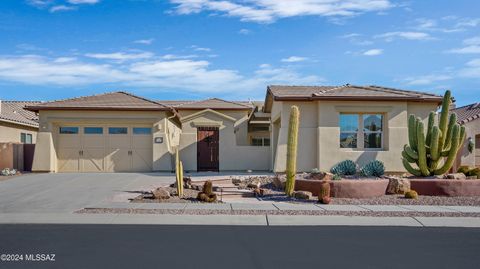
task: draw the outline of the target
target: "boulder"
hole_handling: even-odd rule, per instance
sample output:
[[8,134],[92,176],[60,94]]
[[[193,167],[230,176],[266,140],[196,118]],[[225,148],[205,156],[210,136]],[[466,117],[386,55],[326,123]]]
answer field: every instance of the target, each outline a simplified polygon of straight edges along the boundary
[[466,179],[466,178],[465,174],[461,173],[453,173],[445,175],[445,178],[448,179],[454,179],[458,180],[462,179]]
[[273,178],[273,182],[272,182],[276,189],[280,189],[281,190],[285,189],[286,179],[286,175],[277,175]]
[[295,191],[293,194],[293,196],[297,199],[308,200],[312,198],[312,193],[308,191]]
[[253,189],[259,188],[261,184],[259,184],[261,183],[257,181],[253,181],[251,182],[246,186],[249,188],[255,188]]
[[152,192],[154,199],[168,199],[170,198],[170,194],[169,191],[164,188],[158,188],[152,191]]
[[410,182],[408,179],[396,177],[388,177],[389,181],[386,192],[388,194],[404,194],[410,190]]
[[238,178],[232,178],[232,184],[236,185],[240,185],[242,183],[242,179]]
[[317,173],[312,173],[310,178],[313,180],[332,180],[333,178],[333,174],[328,172],[321,172]]

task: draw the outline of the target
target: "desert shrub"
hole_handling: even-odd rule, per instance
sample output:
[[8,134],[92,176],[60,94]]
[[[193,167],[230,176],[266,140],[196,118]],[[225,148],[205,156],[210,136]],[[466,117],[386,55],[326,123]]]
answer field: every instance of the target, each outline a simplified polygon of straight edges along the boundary
[[480,180],[480,168],[475,168],[470,170],[469,170],[466,175],[467,176],[476,176],[478,180],[479,178]]
[[418,193],[416,191],[412,190],[409,191],[405,193],[405,198],[408,199],[417,199],[418,197]]
[[372,177],[372,176],[379,177],[383,175],[384,175],[385,169],[383,162],[376,160],[374,160],[368,163],[360,169],[361,176]]
[[468,171],[469,173],[470,168],[467,166],[460,166],[457,171],[458,173],[462,173],[466,175],[467,175]]
[[342,179],[340,175],[336,174],[333,174],[332,180],[341,180]]
[[320,169],[317,168],[313,168],[310,173],[313,174],[317,174],[321,173]]
[[351,160],[346,160],[337,164],[331,168],[331,173],[341,176],[346,175],[355,175],[357,170],[357,165]]

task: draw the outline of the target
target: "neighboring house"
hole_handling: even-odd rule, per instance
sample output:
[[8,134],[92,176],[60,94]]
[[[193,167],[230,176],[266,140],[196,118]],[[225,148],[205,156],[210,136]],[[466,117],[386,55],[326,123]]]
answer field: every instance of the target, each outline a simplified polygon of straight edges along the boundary
[[343,86],[268,86],[264,111],[271,114],[272,146],[272,167],[275,172],[281,172],[285,171],[287,135],[290,107],[294,105],[298,106],[300,110],[300,125],[298,142],[297,169],[301,171],[309,171],[313,168],[328,170],[338,162],[348,159],[352,160],[361,165],[375,159],[384,162],[387,171],[398,172],[405,171],[401,161],[401,153],[404,145],[408,143],[407,119],[409,114],[415,114],[426,122],[430,111],[436,111],[442,100],[441,96],[419,92],[407,91],[375,86],[356,86],[347,84]]
[[[480,167],[480,103],[476,103],[457,108],[450,110],[457,114],[457,122],[462,125],[466,127],[466,136],[465,143],[460,153],[460,161],[461,165],[475,166]],[[472,153],[469,152],[468,147],[468,143],[473,143],[473,149]]]
[[28,101],[4,101],[0,100],[0,143],[10,142],[17,143],[34,144],[36,140],[36,135],[38,131],[38,118],[35,113],[24,109],[27,106],[38,104],[40,102]]
[[315,167],[326,170],[341,160],[351,159],[361,164],[373,159],[378,159],[384,162],[388,171],[404,171],[401,161],[401,152],[407,141],[407,116],[412,113],[426,120],[430,111],[436,110],[443,97],[436,95],[371,86],[366,87],[347,85],[338,87],[315,87],[269,86],[264,102],[227,101],[216,98],[198,101],[153,101],[123,92],[117,92],[50,102],[29,106],[29,110],[39,112],[40,124],[33,171],[71,172],[172,171],[174,151],[178,148],[186,171],[272,170],[283,173],[285,167],[286,145],[289,111],[292,105],[299,106],[301,114],[297,167],[299,171],[308,171]]

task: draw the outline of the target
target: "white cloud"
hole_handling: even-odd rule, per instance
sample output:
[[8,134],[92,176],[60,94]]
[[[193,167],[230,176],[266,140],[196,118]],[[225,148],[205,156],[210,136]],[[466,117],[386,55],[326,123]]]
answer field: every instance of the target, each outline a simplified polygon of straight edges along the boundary
[[135,40],[134,43],[138,44],[151,45],[153,43],[154,39],[153,38],[151,39],[145,39]]
[[476,59],[474,59],[466,63],[466,67],[462,69],[459,71],[459,75],[460,77],[473,78],[477,79],[480,78],[480,58]]
[[452,49],[447,51],[448,53],[463,54],[476,54],[480,53],[480,36],[475,36],[477,37],[474,37],[463,40],[464,47]]
[[95,4],[101,1],[99,0],[67,0],[68,3],[77,5],[80,4]]
[[247,35],[251,33],[251,31],[247,29],[241,29],[237,32],[240,34]]
[[365,12],[380,11],[388,9],[393,6],[389,0],[300,0],[293,1],[289,0],[251,0],[247,1],[235,0],[225,0],[221,1],[207,0],[170,0],[175,6],[177,13],[182,14],[187,14],[198,13],[204,11],[223,14],[227,16],[240,18],[241,21],[249,21],[263,23],[271,23],[278,19],[299,16],[321,16],[330,17],[337,16],[344,17],[357,15]]
[[354,33],[349,33],[351,34],[347,34],[340,36],[339,37],[343,39],[347,39],[349,42],[355,45],[365,46],[372,45],[373,43],[372,41],[364,39],[362,34]]
[[380,34],[373,37],[377,38],[381,38],[386,40],[384,41],[390,42],[396,39],[418,40],[429,40],[434,39],[428,33],[420,32],[402,32],[398,31],[396,32],[389,32],[382,34]]
[[309,59],[305,57],[293,56],[289,56],[291,57],[281,59],[282,63],[283,62],[289,63],[300,62],[308,60]]
[[383,49],[372,49],[365,51],[363,54],[363,55],[368,56],[375,56],[383,54]]
[[193,45],[189,47],[191,48],[195,51],[208,52],[212,51],[211,50],[210,48],[202,47],[200,47],[196,45]]
[[21,83],[30,85],[65,86],[109,84],[170,90],[177,89],[192,92],[219,93],[238,94],[245,97],[251,95],[251,93],[264,91],[266,84],[320,84],[324,79],[314,75],[303,75],[290,68],[282,67],[276,67],[266,64],[262,65],[254,72],[248,75],[240,74],[237,70],[229,69],[215,69],[210,62],[203,60],[179,59],[166,60],[158,56],[148,59],[138,59],[123,62],[101,63],[102,59],[97,59],[95,63],[87,62],[88,58],[80,59],[73,57],[50,58],[42,56],[29,55],[17,56],[0,56],[0,81]]
[[53,13],[61,11],[69,11],[78,9],[74,6],[58,5],[57,6],[53,6],[48,10]]
[[434,74],[430,75],[425,75],[421,76],[411,77],[405,79],[408,85],[428,85],[441,81],[450,80],[454,78],[450,75],[442,74]]
[[145,59],[153,57],[153,53],[148,52],[136,53],[132,53],[117,52],[113,53],[88,53],[84,55],[91,58],[101,59],[112,60],[123,61],[128,60]]

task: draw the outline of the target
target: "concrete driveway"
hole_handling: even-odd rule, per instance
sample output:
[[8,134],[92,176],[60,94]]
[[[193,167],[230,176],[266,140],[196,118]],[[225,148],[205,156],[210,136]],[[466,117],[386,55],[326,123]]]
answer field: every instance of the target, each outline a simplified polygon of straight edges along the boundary
[[83,173],[60,173],[58,174],[31,174],[17,177],[0,182],[0,213],[62,213],[71,212],[85,207],[112,202],[126,202],[129,198],[140,195],[134,191],[150,190],[160,186],[168,185],[174,182],[175,178],[174,174],[166,173]]

